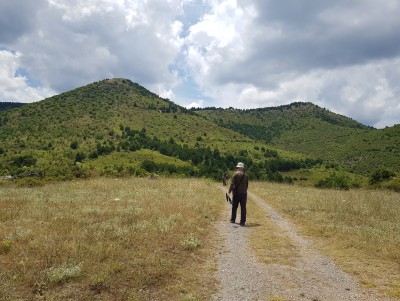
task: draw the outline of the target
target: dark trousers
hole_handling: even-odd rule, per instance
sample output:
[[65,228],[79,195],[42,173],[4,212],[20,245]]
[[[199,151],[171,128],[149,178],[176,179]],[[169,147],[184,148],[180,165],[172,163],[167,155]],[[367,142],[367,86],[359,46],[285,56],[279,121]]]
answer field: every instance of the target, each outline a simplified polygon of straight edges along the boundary
[[247,192],[243,192],[245,193],[238,193],[233,195],[232,206],[231,222],[235,222],[237,213],[237,210],[240,203],[241,213],[240,223],[245,225],[246,219],[246,215],[247,211],[246,207],[247,199]]

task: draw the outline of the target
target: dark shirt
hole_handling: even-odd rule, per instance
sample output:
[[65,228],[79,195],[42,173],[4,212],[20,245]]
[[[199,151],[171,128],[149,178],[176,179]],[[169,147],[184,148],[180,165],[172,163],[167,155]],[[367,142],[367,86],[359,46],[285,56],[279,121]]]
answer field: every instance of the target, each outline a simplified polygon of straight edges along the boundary
[[[231,184],[229,189],[229,193],[231,193],[235,186],[235,188],[236,192],[239,193],[247,192],[248,186],[248,175],[242,171],[236,171],[233,175],[232,179],[231,180]],[[243,175],[243,179],[242,177]]]

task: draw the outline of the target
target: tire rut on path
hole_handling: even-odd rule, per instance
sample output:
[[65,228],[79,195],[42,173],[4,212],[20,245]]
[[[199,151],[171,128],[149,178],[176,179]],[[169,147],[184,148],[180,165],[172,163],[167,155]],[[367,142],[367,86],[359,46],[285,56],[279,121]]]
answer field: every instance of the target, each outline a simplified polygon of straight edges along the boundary
[[230,206],[226,209],[224,220],[219,221],[217,226],[221,241],[217,262],[218,266],[216,276],[220,282],[220,290],[212,296],[211,301],[242,301],[246,300],[257,301],[267,301],[272,300],[289,301],[349,301],[355,300],[364,301],[380,300],[384,301],[389,299],[374,295],[371,291],[364,292],[352,278],[341,270],[329,257],[323,255],[313,247],[313,242],[298,235],[294,225],[280,215],[270,206],[257,196],[249,192],[248,195],[277,227],[279,232],[289,238],[298,251],[299,255],[294,266],[275,264],[269,264],[258,262],[255,253],[250,249],[248,236],[252,229],[252,223],[245,227],[229,223],[230,211]]

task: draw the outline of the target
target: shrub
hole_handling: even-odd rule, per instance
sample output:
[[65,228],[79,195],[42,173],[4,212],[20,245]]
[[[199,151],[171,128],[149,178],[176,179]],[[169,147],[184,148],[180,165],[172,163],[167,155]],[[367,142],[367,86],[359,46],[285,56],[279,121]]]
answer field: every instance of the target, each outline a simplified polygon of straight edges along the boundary
[[89,154],[89,158],[92,159],[97,159],[98,157],[98,155],[97,151],[93,151]]
[[74,166],[73,170],[72,168],[72,173],[74,177],[79,178],[89,178],[90,176],[90,171],[79,166]]
[[400,192],[400,179],[392,178],[394,179],[391,179],[382,183],[382,187],[384,188],[398,192]]
[[346,176],[342,175],[338,175],[334,173],[329,176],[329,177],[319,180],[314,186],[318,188],[325,188],[329,189],[330,188],[347,190],[350,188],[350,184],[348,182],[349,180]]
[[151,172],[155,172],[157,169],[158,168],[156,163],[150,160],[144,160],[141,164],[141,168],[151,173]]
[[78,142],[77,141],[73,141],[70,145],[70,148],[76,150],[78,147]]
[[85,158],[86,160],[86,155],[84,153],[80,152],[78,152],[75,157],[75,162],[82,162]]
[[21,155],[13,158],[12,159],[12,165],[19,167],[27,166],[28,167],[36,164],[37,160],[36,158],[35,158],[31,155]]
[[375,170],[370,177],[369,182],[370,185],[373,185],[378,183],[384,181],[391,179],[391,178],[396,175],[392,172],[385,169],[377,169],[379,170]]

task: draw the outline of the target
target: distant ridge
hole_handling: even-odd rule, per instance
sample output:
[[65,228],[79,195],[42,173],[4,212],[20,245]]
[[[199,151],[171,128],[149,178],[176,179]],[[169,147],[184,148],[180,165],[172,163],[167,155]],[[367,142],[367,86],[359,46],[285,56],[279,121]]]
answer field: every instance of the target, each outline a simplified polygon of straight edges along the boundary
[[373,129],[373,127],[365,125],[356,121],[351,118],[330,111],[325,108],[322,108],[310,102],[294,102],[289,104],[271,107],[267,107],[251,109],[237,109],[231,107],[227,109],[213,107],[197,108],[192,108],[193,111],[215,111],[234,110],[238,111],[242,114],[248,114],[250,115],[260,113],[276,112],[280,112],[282,115],[286,112],[292,110],[300,109],[299,111],[303,116],[308,115],[314,115],[325,121],[334,125],[338,125],[355,128],[368,129]]
[[24,105],[25,105],[25,103],[11,102],[0,102],[0,111],[3,111],[11,109],[20,107]]
[[197,113],[221,126],[231,129],[251,138],[261,141],[278,148],[287,150],[318,158],[322,158],[327,161],[345,165],[350,170],[358,173],[369,174],[375,169],[386,167],[395,171],[400,171],[400,127],[392,127],[380,130],[362,124],[350,118],[330,111],[308,102],[297,102],[287,105],[255,109],[238,109],[230,108],[226,109],[218,108],[192,109]]

